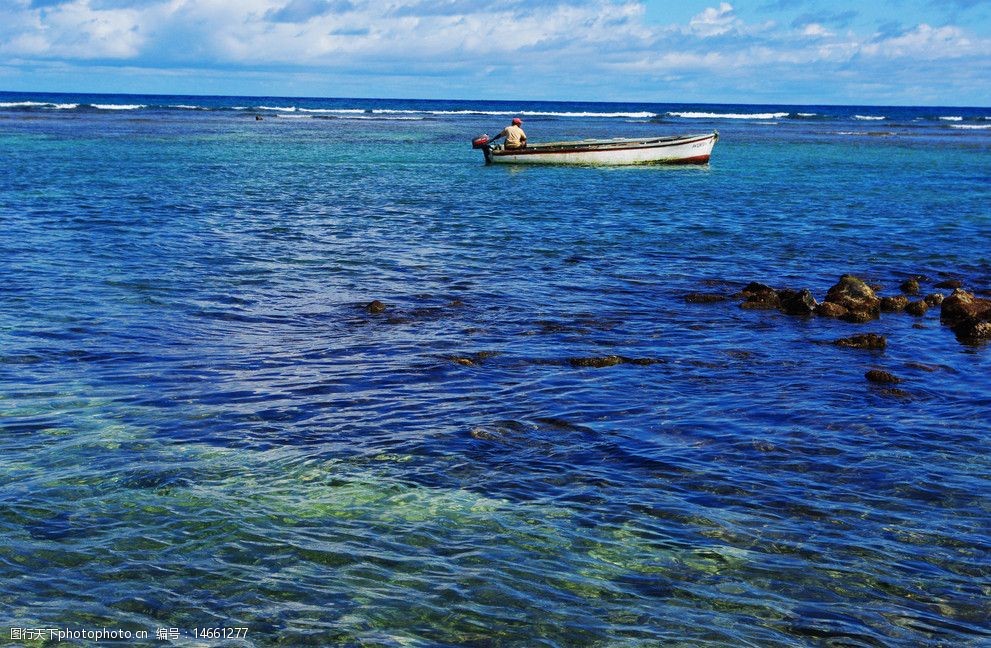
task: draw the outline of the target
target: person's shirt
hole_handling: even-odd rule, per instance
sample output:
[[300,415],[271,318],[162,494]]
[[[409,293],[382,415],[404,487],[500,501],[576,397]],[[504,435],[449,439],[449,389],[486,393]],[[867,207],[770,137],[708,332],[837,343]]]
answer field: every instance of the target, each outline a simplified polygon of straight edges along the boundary
[[521,127],[514,125],[508,126],[495,137],[494,140],[504,136],[506,137],[505,146],[507,148],[520,148],[526,140],[526,135]]

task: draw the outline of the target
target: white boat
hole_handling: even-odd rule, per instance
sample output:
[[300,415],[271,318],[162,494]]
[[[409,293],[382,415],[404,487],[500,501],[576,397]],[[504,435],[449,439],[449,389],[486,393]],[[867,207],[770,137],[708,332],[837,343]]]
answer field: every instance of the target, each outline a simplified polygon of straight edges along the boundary
[[492,145],[486,134],[473,140],[473,148],[482,149],[487,164],[559,164],[584,165],[700,164],[708,164],[715,141],[719,140],[717,131],[704,134],[647,138],[590,139],[574,141],[528,144],[522,149],[507,149],[501,145]]

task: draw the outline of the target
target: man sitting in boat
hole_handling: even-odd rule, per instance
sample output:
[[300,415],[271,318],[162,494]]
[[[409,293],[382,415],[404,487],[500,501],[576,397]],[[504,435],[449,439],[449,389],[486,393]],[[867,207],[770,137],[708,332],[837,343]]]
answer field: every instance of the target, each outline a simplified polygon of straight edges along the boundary
[[508,150],[519,149],[525,148],[527,136],[521,127],[523,121],[519,118],[513,118],[510,126],[508,126],[498,134],[492,138],[492,142],[500,138],[506,137],[504,148]]

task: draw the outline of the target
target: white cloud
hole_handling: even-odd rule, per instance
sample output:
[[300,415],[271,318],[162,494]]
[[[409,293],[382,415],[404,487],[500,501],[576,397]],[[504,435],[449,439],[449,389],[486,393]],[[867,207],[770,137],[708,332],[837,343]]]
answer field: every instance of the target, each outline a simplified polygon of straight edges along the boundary
[[706,9],[692,18],[689,24],[691,30],[704,37],[720,35],[727,33],[739,22],[734,15],[733,6],[726,2],[722,2],[718,7],[711,7]]
[[912,30],[900,35],[865,44],[862,49],[863,54],[892,58],[916,57],[930,60],[960,57],[973,54],[991,54],[991,41],[971,39],[960,27],[948,26],[935,28],[923,23]]
[[813,38],[825,38],[834,36],[834,34],[818,23],[808,23],[802,31],[802,35]]
[[0,54],[7,60],[66,62],[114,59],[135,68],[231,71],[248,76],[254,70],[418,78],[497,79],[512,76],[551,93],[561,82],[590,87],[603,84],[634,86],[679,75],[699,74],[726,84],[781,83],[789,76],[826,79],[884,77],[925,62],[968,57],[986,68],[991,57],[991,40],[960,27],[921,24],[894,36],[830,30],[837,24],[820,19],[792,25],[744,21],[729,2],[715,3],[682,24],[649,23],[644,4],[633,0],[557,0],[549,4],[522,0],[68,0],[9,0],[0,7]]

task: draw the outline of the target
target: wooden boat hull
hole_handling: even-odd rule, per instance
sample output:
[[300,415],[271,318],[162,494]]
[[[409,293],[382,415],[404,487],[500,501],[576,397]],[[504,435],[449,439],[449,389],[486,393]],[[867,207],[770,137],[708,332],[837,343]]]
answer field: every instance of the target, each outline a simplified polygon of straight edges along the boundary
[[609,166],[659,164],[708,164],[715,143],[718,139],[718,132],[708,134],[638,139],[589,140],[532,144],[523,149],[507,150],[501,147],[483,147],[487,164],[555,164],[578,165],[605,165]]

